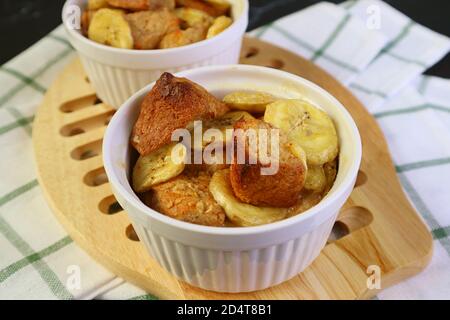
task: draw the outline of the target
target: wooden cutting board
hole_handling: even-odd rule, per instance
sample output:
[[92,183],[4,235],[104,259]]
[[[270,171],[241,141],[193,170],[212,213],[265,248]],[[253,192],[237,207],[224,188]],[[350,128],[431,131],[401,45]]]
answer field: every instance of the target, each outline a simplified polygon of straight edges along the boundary
[[[331,239],[318,258],[303,273],[280,285],[258,292],[238,294],[224,294],[205,291],[191,286],[177,279],[164,270],[149,256],[141,243],[137,239],[126,213],[121,210],[113,196],[104,171],[101,154],[101,145],[106,126],[114,111],[97,99],[96,95],[78,60],[68,65],[48,91],[34,121],[33,138],[39,181],[56,216],[74,240],[95,259],[116,274],[157,296],[164,299],[361,299],[373,297],[378,291],[419,273],[428,263],[432,255],[432,238],[426,227],[405,196],[398,179],[384,138],[374,119],[351,93],[332,77],[312,63],[290,52],[255,39],[246,38],[244,42],[241,63],[259,65],[282,69],[301,76],[314,82],[330,92],[347,108],[357,123],[362,137],[363,157],[356,187],[342,210]],[[381,289],[369,289],[367,285],[376,275],[371,266],[376,266],[381,272]]]

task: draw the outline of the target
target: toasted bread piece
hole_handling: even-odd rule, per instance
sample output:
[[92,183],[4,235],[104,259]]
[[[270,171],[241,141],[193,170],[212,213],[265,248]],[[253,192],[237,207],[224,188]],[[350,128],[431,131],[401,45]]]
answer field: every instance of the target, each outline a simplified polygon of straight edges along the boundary
[[226,14],[228,10],[229,9],[225,7],[215,6],[209,3],[204,2],[199,0],[176,0],[176,4],[183,7],[196,9],[199,10],[206,12],[207,14],[211,16],[216,17]]
[[[234,127],[235,131],[235,142],[236,146],[230,170],[230,179],[233,190],[237,198],[243,202],[257,206],[290,207],[296,203],[304,186],[307,170],[304,160],[293,155],[287,142],[287,138],[280,130],[261,120],[253,119],[255,120],[242,120],[237,122]],[[259,149],[263,142],[267,144],[267,152],[271,155],[271,137],[276,131],[279,135],[279,155],[271,160],[272,166],[276,163],[278,164],[278,170],[270,175],[263,175],[260,169],[270,167],[270,162],[262,163]],[[260,136],[257,136],[256,145],[252,148],[250,139],[245,139],[245,150],[239,147],[237,129],[242,129],[245,134],[250,130],[267,130],[268,141],[260,140]],[[236,153],[245,151],[245,163],[239,163],[239,158]],[[251,155],[257,160],[254,165],[251,161]]]
[[289,212],[289,208],[283,208],[256,206],[241,202],[234,194],[230,182],[230,174],[228,169],[218,171],[212,176],[209,188],[210,192],[218,204],[222,206],[229,221],[230,221],[237,226],[245,227],[263,225],[284,219]]
[[132,11],[155,10],[162,8],[167,8],[171,10],[175,9],[175,0],[106,0],[110,6],[124,9]]
[[207,39],[209,39],[219,34],[229,27],[233,22],[233,21],[230,17],[224,16],[220,16],[215,19],[213,23],[208,30],[207,35]]
[[222,208],[217,203],[209,192],[210,175],[204,172],[199,172],[196,174],[182,174],[175,178],[165,183],[155,186],[153,190],[143,195],[143,200],[147,205],[161,213],[176,219],[196,224],[211,226],[224,226],[225,222],[225,213]]
[[191,27],[183,31],[179,29],[169,33],[164,36],[159,45],[159,49],[165,49],[179,47],[187,45],[204,40],[206,37],[207,29],[200,27]]
[[209,93],[201,86],[185,78],[178,78],[169,73],[164,73],[144,99],[141,106],[140,114],[134,126],[131,137],[131,143],[141,155],[146,155],[158,149],[171,141],[171,136],[174,130],[186,127],[195,120],[210,120],[221,116],[228,111],[228,107]]
[[126,19],[129,23],[134,41],[134,49],[153,49],[157,48],[160,42],[166,34],[179,29],[179,20],[176,15],[166,8],[153,11],[143,11],[127,14]]

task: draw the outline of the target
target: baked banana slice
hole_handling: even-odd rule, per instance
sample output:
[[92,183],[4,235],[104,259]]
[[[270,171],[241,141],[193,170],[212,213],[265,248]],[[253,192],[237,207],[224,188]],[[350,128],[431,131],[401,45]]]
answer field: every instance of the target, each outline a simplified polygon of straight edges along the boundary
[[269,94],[260,92],[237,91],[229,94],[224,97],[223,102],[230,106],[233,109],[247,111],[249,112],[262,113],[266,110],[266,106],[276,101],[276,98]]
[[208,39],[213,37],[219,34],[229,27],[232,23],[234,21],[230,18],[226,16],[220,16],[214,20],[211,26],[209,27],[206,38]]
[[224,210],[229,220],[234,224],[238,226],[245,227],[262,225],[274,222],[285,218],[289,212],[289,208],[259,207],[243,203],[238,200],[233,193],[229,177],[230,173],[229,169],[225,169],[216,172],[213,176],[209,185],[209,189],[215,200]]
[[338,154],[338,139],[335,126],[330,117],[323,111],[305,101],[304,100],[279,100],[268,105],[264,117],[265,121],[283,130],[291,141],[298,141],[306,153],[308,165],[319,166],[336,158]]
[[[140,156],[135,165],[132,176],[133,188],[135,192],[140,193],[148,191],[154,186],[163,182],[165,182],[177,176],[182,173],[185,167],[186,148],[181,144],[169,144],[145,156]],[[171,156],[175,155],[176,159]]]
[[176,30],[168,33],[164,36],[159,45],[159,48],[162,49],[172,48],[184,46],[204,40],[206,36],[206,29],[202,28],[194,27],[190,27],[185,30]]
[[95,13],[90,23],[88,31],[88,38],[96,42],[118,48],[131,49],[133,48],[133,39],[130,27],[124,16],[124,11],[115,9],[102,8]]
[[87,6],[88,10],[97,10],[102,8],[106,8],[108,7],[108,3],[107,0],[88,0],[88,2]]
[[325,174],[324,170],[322,166],[309,166],[308,169],[304,188],[308,190],[310,190],[314,192],[321,193],[325,188],[327,184],[327,178]]
[[[232,130],[235,123],[240,120],[246,120],[255,119],[252,115],[247,112],[243,111],[233,111],[227,113],[221,117],[215,119],[202,122],[202,132],[201,141],[195,141],[196,136],[192,134],[191,149],[196,150],[204,149],[208,145],[212,143],[217,144],[221,144],[225,148],[227,144],[232,142],[233,137],[231,129]],[[209,129],[216,129],[220,131],[220,136],[210,135],[204,133]]]
[[290,141],[288,145],[288,147],[292,154],[298,158],[301,159],[304,165],[307,170],[309,169],[307,164],[306,157],[306,153],[301,146],[299,142],[295,141]]
[[176,16],[180,19],[185,22],[188,27],[199,27],[207,29],[210,27],[214,20],[215,19],[203,11],[195,9],[189,8],[177,8],[175,11]]

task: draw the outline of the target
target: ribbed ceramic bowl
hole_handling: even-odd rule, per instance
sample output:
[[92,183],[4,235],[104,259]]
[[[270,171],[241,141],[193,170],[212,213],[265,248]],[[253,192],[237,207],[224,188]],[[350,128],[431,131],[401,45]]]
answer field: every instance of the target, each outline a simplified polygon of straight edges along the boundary
[[173,73],[201,66],[231,64],[238,63],[243,36],[248,24],[248,0],[228,0],[232,5],[232,15],[234,22],[230,27],[216,37],[186,46],[177,48],[154,50],[132,50],[120,49],[102,45],[90,40],[82,35],[79,30],[73,28],[74,18],[77,14],[77,8],[84,8],[88,0],[67,0],[63,9],[63,23],[67,32],[69,41],[77,51],[86,72],[99,98],[116,109],[121,105],[133,94],[144,86],[158,78],[165,71]]
[[243,292],[259,290],[278,284],[291,278],[303,270],[317,257],[327,241],[340,209],[351,193],[355,182],[361,159],[361,145],[360,138],[356,125],[347,111],[334,97],[316,85],[300,77],[284,72],[268,68],[252,66],[235,65],[233,66],[215,66],[199,68],[179,73],[203,86],[218,98],[222,98],[225,94],[238,90],[253,90],[264,91],[282,98],[301,98],[306,99],[319,106],[331,116],[336,124],[340,143],[339,169],[334,186],[320,203],[306,212],[279,222],[256,227],[234,228],[223,228],[202,226],[179,221],[154,211],[141,202],[130,186],[130,153],[133,149],[129,144],[131,130],[138,116],[141,101],[154,84],[150,84],[131,97],[114,116],[107,129],[103,146],[104,165],[116,198],[127,212],[138,235],[152,257],[158,261],[164,268],[177,277],[195,286],[210,290],[222,292]]

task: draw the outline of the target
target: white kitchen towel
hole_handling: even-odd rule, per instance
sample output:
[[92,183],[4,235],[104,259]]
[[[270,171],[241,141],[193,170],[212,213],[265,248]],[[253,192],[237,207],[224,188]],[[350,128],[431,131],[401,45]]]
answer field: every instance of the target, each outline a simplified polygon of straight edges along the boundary
[[249,33],[250,34],[290,50],[320,65],[345,84],[350,83],[361,71],[365,70],[368,65],[382,49],[388,40],[380,31],[368,29],[363,21],[357,17],[353,17],[350,12],[342,7],[326,2],[322,2],[295,13],[289,15]]
[[450,192],[446,187],[450,177],[450,120],[450,97],[443,99],[450,89],[449,81],[433,77],[426,77],[427,87],[422,87],[427,94],[421,94],[418,87],[413,84],[408,86],[392,99],[388,100],[373,113],[385,135],[400,179],[408,196],[429,227],[434,237],[434,253],[431,263],[424,272],[393,287],[385,289],[377,296],[381,299],[450,299],[450,293]]
[[442,58],[448,51],[450,47],[450,42],[448,38],[432,31],[416,23],[384,2],[376,0],[361,0],[355,2],[349,9],[352,15],[368,20],[368,25],[378,29],[385,35],[389,42],[382,50],[379,55],[364,72],[353,80],[350,86],[357,96],[369,107],[376,106],[383,103],[385,99],[393,96],[406,86],[419,75]]
[[[77,56],[65,39],[65,34],[62,28],[58,29],[6,64],[0,67],[0,148],[2,157],[0,163],[0,299],[85,299],[94,298],[110,291],[112,285],[120,286],[123,281],[97,263],[75,244],[56,220],[49,208],[37,183],[31,138],[34,115],[44,93],[61,70]],[[134,296],[143,297],[148,296],[141,290],[129,291],[128,299]]]
[[357,97],[369,108],[376,107],[397,93],[427,69],[441,59],[450,50],[450,39],[416,23],[406,16],[382,1],[376,0],[348,1],[340,6],[325,2],[314,5],[300,12],[292,14],[253,31],[252,35],[277,44],[312,60],[350,87]]
[[[431,264],[424,272],[393,287],[385,289],[378,295],[378,299],[450,298],[450,193],[446,187],[450,178],[450,80],[419,75],[422,71],[448,52],[448,39],[416,24],[383,2],[360,0],[338,5],[322,3],[290,15],[250,33],[313,60],[350,87],[365,103],[380,125],[387,139],[402,184],[411,201],[425,220],[434,237],[435,249]],[[76,245],[58,223],[46,203],[36,179],[31,139],[34,114],[46,90],[61,71],[76,55],[66,40],[64,30],[60,27],[24,53],[0,67],[0,148],[2,155],[0,162],[0,298],[7,299],[151,299],[155,298],[112,274],[93,260]],[[395,70],[391,84],[388,88],[380,79]],[[378,7],[381,20],[380,28],[371,29],[377,23],[374,14]]]

